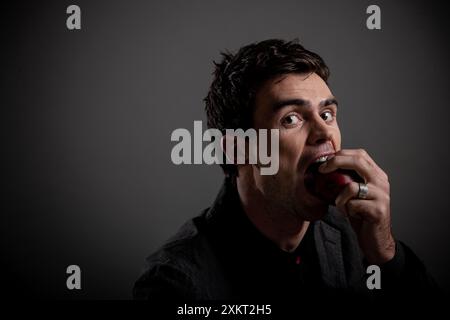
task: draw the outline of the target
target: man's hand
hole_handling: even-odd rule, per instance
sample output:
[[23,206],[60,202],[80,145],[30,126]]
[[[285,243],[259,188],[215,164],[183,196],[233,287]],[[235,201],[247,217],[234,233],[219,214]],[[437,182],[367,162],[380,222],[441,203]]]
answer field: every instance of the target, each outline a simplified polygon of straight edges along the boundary
[[352,182],[345,187],[336,199],[336,206],[339,210],[347,215],[357,235],[360,246],[368,262],[372,264],[382,264],[392,259],[395,254],[395,241],[391,231],[390,206],[390,187],[387,174],[375,163],[365,150],[361,149],[356,150],[344,149],[337,152],[334,157],[322,165],[319,169],[320,172],[325,173],[334,171],[339,168],[353,170],[357,172],[365,181],[368,187],[368,193],[365,199],[358,199],[359,186],[357,182]]

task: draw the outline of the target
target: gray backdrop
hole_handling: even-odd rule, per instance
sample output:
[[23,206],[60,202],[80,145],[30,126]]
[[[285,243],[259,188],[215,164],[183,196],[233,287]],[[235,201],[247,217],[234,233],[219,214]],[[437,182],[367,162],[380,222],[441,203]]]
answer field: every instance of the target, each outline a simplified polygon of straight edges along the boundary
[[[177,166],[171,163],[171,132],[180,126],[192,130],[194,120],[205,120],[203,100],[212,78],[212,63],[223,49],[235,50],[248,43],[275,37],[287,39],[299,38],[304,46],[320,54],[331,68],[331,88],[340,101],[339,119],[345,148],[365,148],[389,175],[392,189],[392,212],[395,235],[409,244],[425,262],[442,287],[449,288],[449,211],[447,205],[449,190],[449,146],[448,33],[444,8],[425,2],[399,1],[219,1],[65,1],[22,3],[1,9],[2,70],[1,74],[2,116],[2,179],[6,191],[2,193],[1,247],[3,291],[11,296],[28,295],[44,298],[130,298],[133,283],[140,274],[145,257],[160,246],[183,222],[211,204],[222,182],[220,167],[203,165]],[[82,28],[79,32],[66,29],[66,8],[74,2],[82,8]],[[82,271],[82,291],[66,290],[66,266],[78,264]],[[382,30],[371,31],[366,28],[366,7],[374,3],[381,7]]]

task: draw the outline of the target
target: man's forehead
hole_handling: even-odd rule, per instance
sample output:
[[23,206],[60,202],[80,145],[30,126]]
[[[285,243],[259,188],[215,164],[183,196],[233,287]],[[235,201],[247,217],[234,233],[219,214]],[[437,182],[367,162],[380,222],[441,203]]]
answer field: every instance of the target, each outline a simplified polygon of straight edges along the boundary
[[293,74],[283,75],[273,79],[265,84],[264,92],[267,98],[274,100],[279,100],[295,98],[312,99],[326,99],[332,96],[330,89],[322,78],[315,73],[308,74]]

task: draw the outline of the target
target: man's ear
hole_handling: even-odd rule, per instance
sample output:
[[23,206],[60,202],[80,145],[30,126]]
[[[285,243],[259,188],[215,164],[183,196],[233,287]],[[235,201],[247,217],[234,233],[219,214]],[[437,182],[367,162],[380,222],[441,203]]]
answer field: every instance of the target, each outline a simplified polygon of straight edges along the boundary
[[246,150],[246,143],[237,143],[237,139],[243,139],[237,135],[224,134],[221,138],[221,148],[226,157],[226,164],[248,164],[248,156]]

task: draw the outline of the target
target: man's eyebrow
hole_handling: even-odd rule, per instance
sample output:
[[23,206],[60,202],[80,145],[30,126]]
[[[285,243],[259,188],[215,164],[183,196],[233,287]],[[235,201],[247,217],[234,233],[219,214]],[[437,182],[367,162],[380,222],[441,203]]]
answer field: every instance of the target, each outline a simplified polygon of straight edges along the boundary
[[[283,100],[278,101],[273,104],[273,111],[277,111],[287,106],[312,107],[311,106],[311,102],[307,100],[297,98],[293,99],[289,99]],[[329,106],[334,104],[338,107],[338,103],[336,98],[335,97],[331,97],[322,101],[319,103],[319,107]]]
[[322,107],[331,105],[335,104],[337,108],[338,104],[338,102],[336,98],[334,97],[321,101],[319,104],[319,107]]
[[287,99],[278,101],[273,104],[273,111],[275,111],[275,112],[287,106],[292,106],[307,107],[311,107],[311,103],[309,101],[301,99],[296,98],[294,99]]

